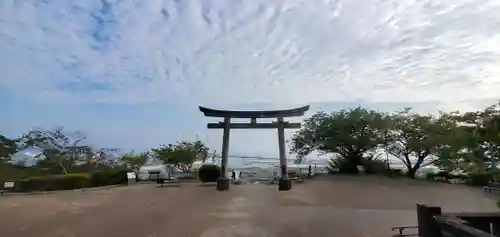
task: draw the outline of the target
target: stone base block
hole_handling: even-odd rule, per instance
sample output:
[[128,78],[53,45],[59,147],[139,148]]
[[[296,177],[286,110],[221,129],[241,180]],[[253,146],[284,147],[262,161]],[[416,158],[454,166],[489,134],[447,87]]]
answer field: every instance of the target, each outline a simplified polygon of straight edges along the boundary
[[291,180],[289,179],[280,179],[279,182],[278,186],[278,190],[282,191],[286,191],[291,190],[292,184]]
[[218,178],[217,183],[217,190],[220,191],[224,191],[229,189],[230,183],[230,179],[228,178]]

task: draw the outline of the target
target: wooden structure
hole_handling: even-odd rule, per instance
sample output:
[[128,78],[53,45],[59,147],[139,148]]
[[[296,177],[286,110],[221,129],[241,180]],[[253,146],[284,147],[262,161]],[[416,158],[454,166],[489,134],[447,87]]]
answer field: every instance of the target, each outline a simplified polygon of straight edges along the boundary
[[[284,129],[299,129],[302,125],[299,123],[292,123],[284,121],[284,117],[289,117],[302,116],[309,109],[309,105],[303,107],[285,110],[257,111],[240,111],[218,110],[199,106],[199,110],[207,117],[213,117],[224,118],[224,121],[217,123],[207,123],[207,129],[223,129],[222,155],[221,158],[221,175],[217,183],[217,190],[228,190],[230,181],[227,176],[227,169],[229,145],[230,129],[277,129],[278,133],[279,154],[280,162],[281,178],[279,182],[279,190],[291,190],[291,182],[288,178],[287,173],[287,164],[285,142]],[[231,123],[231,118],[247,118],[251,120],[247,123]],[[263,118],[276,118],[276,122],[258,122],[257,119],[261,119]]]
[[[429,206],[418,204],[417,205],[418,226],[414,226],[394,227],[393,230],[398,230],[399,234],[393,235],[399,237],[408,236],[431,237],[491,237],[500,236],[500,212],[482,213],[442,213],[441,208],[439,207]],[[418,234],[403,234],[403,229],[410,229],[412,228],[418,229]]]

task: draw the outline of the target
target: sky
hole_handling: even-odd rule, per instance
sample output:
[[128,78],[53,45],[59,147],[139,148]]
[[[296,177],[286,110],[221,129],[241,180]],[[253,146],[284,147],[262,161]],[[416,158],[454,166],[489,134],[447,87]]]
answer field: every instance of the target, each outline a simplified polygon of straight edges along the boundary
[[[320,110],[332,111],[359,105],[389,111],[411,106],[420,112],[433,113],[440,111],[480,109],[499,100],[500,86],[500,0],[233,0],[89,0],[85,1],[41,0],[1,0],[0,6],[0,104],[4,113],[0,117],[0,133],[10,137],[16,137],[32,128],[49,129],[64,125],[67,131],[84,131],[89,145],[139,151],[185,139],[202,139],[213,149],[221,150],[222,131],[206,129],[206,123],[218,121],[204,116],[198,109],[199,105],[224,109],[285,109],[310,104],[311,108],[306,115],[292,120],[300,121]],[[273,130],[236,130],[231,133],[230,155],[278,157],[277,133]],[[286,134],[289,139],[294,131],[290,129]]]

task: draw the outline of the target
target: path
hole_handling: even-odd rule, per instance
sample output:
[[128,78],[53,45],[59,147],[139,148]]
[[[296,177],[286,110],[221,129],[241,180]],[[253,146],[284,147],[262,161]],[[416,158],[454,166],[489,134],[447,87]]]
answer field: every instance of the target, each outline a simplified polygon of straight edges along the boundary
[[64,236],[87,237],[132,236],[227,237],[239,237],[322,236],[391,236],[390,226],[416,224],[415,202],[430,204],[441,205],[445,211],[482,211],[495,210],[495,201],[486,196],[479,190],[460,186],[418,181],[394,180],[371,177],[347,177],[339,176],[324,180],[312,180],[302,184],[296,184],[290,192],[278,192],[274,186],[258,185],[232,186],[229,192],[216,192],[214,187],[199,187],[191,184],[180,187],[157,188],[153,185],[143,185],[82,193],[74,192],[45,195],[0,197],[0,228],[2,236],[35,237],[53,237]]

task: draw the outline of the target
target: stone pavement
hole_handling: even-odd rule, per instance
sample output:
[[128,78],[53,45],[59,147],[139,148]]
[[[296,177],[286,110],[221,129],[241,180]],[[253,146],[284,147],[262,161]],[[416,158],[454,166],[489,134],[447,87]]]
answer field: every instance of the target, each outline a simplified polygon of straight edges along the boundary
[[265,185],[250,185],[232,186],[228,192],[217,192],[214,187],[199,186],[195,184],[186,184],[180,187],[158,188],[154,185],[143,185],[86,192],[67,192],[58,194],[0,197],[0,226],[1,236],[11,237],[56,237],[61,236],[88,237],[131,236],[216,237],[234,237],[329,236],[349,237],[354,236],[391,236],[390,226],[411,225],[416,223],[415,202],[442,206],[445,211],[490,211],[496,209],[495,200],[484,195],[481,190],[455,185],[406,180],[392,180],[374,177],[352,177],[336,176],[320,180],[310,180],[303,184],[295,184],[290,192],[279,192],[275,186]]

